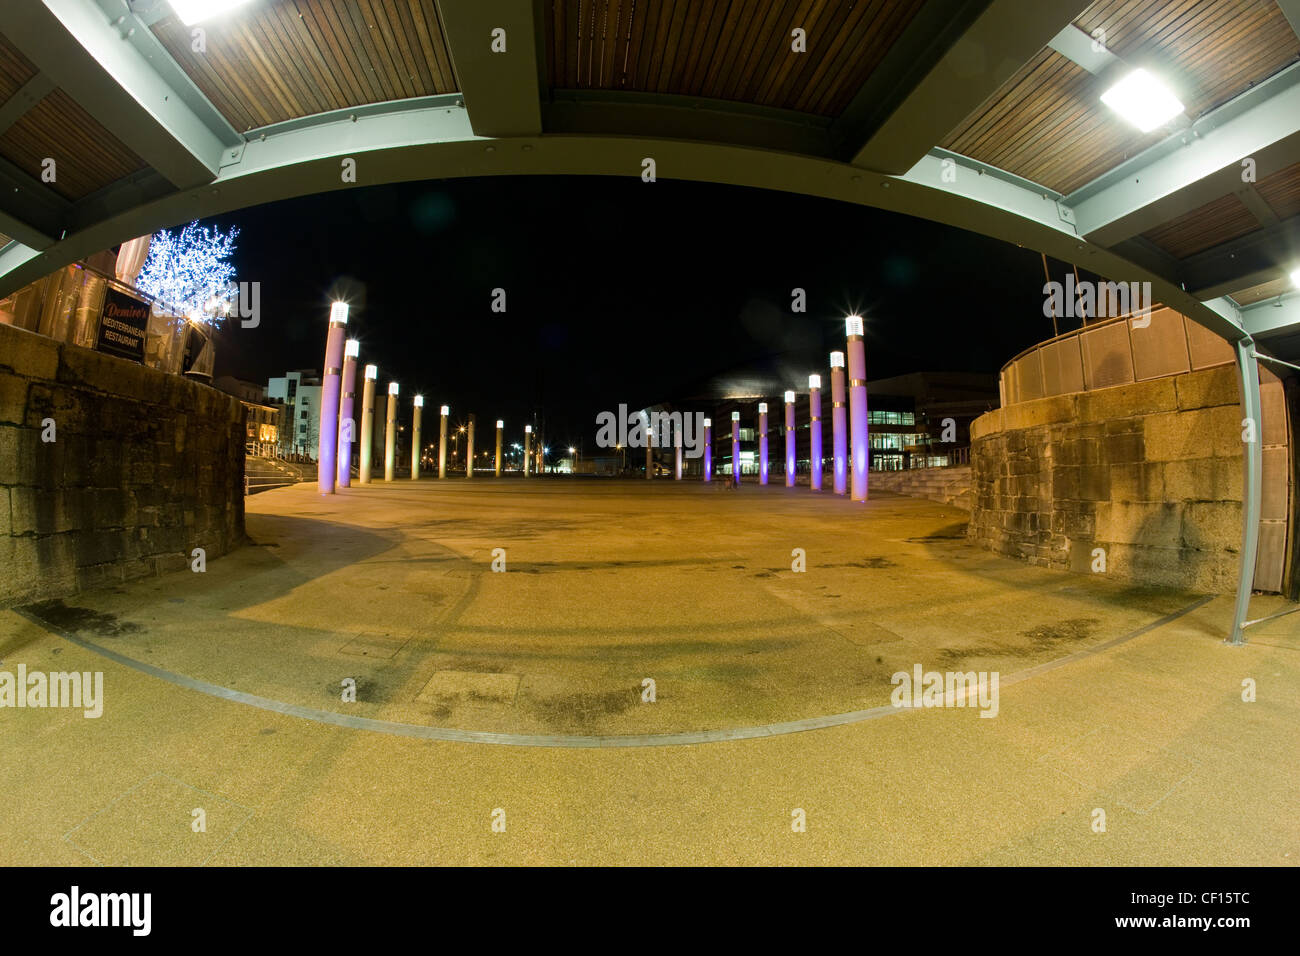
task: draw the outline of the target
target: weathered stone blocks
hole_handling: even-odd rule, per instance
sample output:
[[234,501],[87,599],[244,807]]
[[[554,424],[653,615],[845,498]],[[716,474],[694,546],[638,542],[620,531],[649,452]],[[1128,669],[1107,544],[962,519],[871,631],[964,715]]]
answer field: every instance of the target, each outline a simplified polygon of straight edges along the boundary
[[[203,545],[211,558],[243,543],[243,408],[238,401],[207,386],[0,324],[0,568],[0,605],[71,594],[77,590],[188,567],[190,549]],[[55,420],[56,442],[41,441],[42,421]]]
[[993,550],[1040,565],[1091,573],[1095,548],[1106,551],[1107,575],[1140,584],[1216,592],[1235,588],[1241,522],[1242,462],[1241,416],[1234,370],[1220,368],[1082,394],[1030,402],[981,417],[972,428],[972,511],[968,535]]

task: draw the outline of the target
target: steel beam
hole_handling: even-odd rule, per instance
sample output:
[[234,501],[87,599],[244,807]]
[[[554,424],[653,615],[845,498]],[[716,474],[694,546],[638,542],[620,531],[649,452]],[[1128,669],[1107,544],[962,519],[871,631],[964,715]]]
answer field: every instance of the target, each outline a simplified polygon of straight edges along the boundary
[[904,174],[996,91],[1079,14],[1088,5],[1077,0],[991,0],[929,71],[920,76],[852,157],[852,165],[890,174]]
[[695,140],[750,146],[821,157],[832,156],[830,120],[801,112],[708,98],[665,94],[646,94],[604,90],[553,90],[551,101],[543,107],[543,121],[547,134],[633,135]]
[[1099,245],[1111,246],[1249,186],[1244,179],[1243,159],[1254,160],[1254,175],[1259,180],[1300,160],[1300,64],[1295,64],[1256,86],[1177,133],[1065,197],[1065,202],[1074,208],[1081,234]]
[[546,60],[539,50],[544,40],[535,0],[438,0],[437,5],[456,78],[476,136],[536,135],[542,131],[541,101],[543,88],[541,69]]
[[831,126],[831,136],[835,158],[848,162],[902,104],[907,97],[936,66],[988,5],[988,0],[928,0],[916,12],[912,19]]
[[1292,292],[1282,296],[1265,300],[1240,310],[1243,326],[1247,334],[1256,339],[1261,339],[1300,331],[1300,292]]
[[[15,239],[0,249],[0,276],[10,273],[38,258],[42,255],[40,251],[27,246]],[[48,271],[52,271],[59,266],[51,266]]]
[[1238,586],[1235,603],[1232,630],[1227,642],[1234,645],[1245,644],[1244,628],[1248,615],[1258,551],[1262,488],[1262,432],[1260,386],[1257,360],[1254,355],[1254,342],[1247,336],[1236,341],[1235,346],[1242,396],[1243,430],[1250,429],[1244,444],[1244,471],[1242,525],[1242,540]]
[[1179,274],[1182,281],[1193,294],[1203,299],[1234,292],[1286,274],[1300,264],[1300,214],[1188,257],[1180,263]]
[[1096,44],[1092,37],[1071,22],[1047,44],[1054,50],[1095,76],[1099,76],[1123,67],[1122,62],[1102,44]]
[[[875,174],[829,159],[754,147],[669,138],[579,134],[487,139],[474,135],[467,111],[450,95],[330,114],[255,131],[244,149],[228,152],[216,181],[202,187],[158,196],[135,205],[119,202],[120,211],[98,222],[83,224],[38,261],[27,262],[0,278],[0,296],[77,258],[157,229],[258,204],[305,195],[393,182],[492,175],[613,175],[640,179],[644,157],[654,157],[659,177],[739,185],[833,199],[921,217],[1018,244],[1079,265],[1115,281],[1151,281],[1154,296],[1230,340],[1241,336],[1240,326],[1202,304],[1174,282],[1078,237],[1071,211],[1048,190],[952,154],[927,155],[902,177]],[[346,158],[356,161],[356,182],[343,180],[341,164]],[[114,208],[114,196],[100,197],[105,208]]]
[[18,167],[0,157],[0,232],[35,249],[44,249],[54,244],[71,224],[73,205],[55,192],[50,185],[40,182]]
[[186,88],[183,74],[148,29],[135,18],[123,0],[30,0],[5,5],[4,34],[43,72],[116,137],[179,188],[188,188],[213,180],[219,168],[224,148],[239,142],[238,137],[191,84]]
[[57,87],[54,81],[45,73],[38,73],[0,105],[0,134],[6,132],[25,114]]

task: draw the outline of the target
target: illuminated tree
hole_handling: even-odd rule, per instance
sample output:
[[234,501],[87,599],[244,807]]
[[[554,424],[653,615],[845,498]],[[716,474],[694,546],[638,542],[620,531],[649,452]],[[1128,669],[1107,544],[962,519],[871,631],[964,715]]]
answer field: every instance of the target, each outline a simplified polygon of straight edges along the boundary
[[216,227],[200,227],[196,221],[175,232],[163,230],[152,237],[147,258],[136,283],[139,288],[153,296],[174,313],[199,321],[214,321],[217,315],[231,313],[230,305],[238,296],[238,287],[233,281],[235,270],[229,259],[234,250],[239,229],[235,228],[224,234]]

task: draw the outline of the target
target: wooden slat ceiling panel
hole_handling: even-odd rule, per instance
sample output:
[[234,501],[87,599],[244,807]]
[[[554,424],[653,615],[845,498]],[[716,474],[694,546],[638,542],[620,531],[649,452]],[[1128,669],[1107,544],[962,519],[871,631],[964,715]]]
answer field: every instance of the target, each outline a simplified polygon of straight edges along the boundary
[[6,100],[37,74],[37,69],[27,58],[0,33],[0,104]]
[[[946,148],[995,165],[1065,194],[1071,192],[1168,135],[1160,130],[1144,135],[1127,125],[1099,102],[1109,77],[1096,77],[1046,47],[941,143]],[[1243,2],[1239,0],[1098,0],[1074,22],[1082,30],[1104,29],[1107,47],[1127,64],[1151,68],[1173,86],[1193,119],[1218,106],[1300,58],[1300,41],[1274,2]]]
[[1283,276],[1264,283],[1231,293],[1232,297],[1241,305],[1248,305],[1289,292],[1293,287],[1289,277]]
[[1300,162],[1259,180],[1256,184],[1255,188],[1279,219],[1285,219],[1300,214]]
[[1147,239],[1177,258],[1181,259],[1252,232],[1260,227],[1259,221],[1235,195],[1226,195],[1144,234]]
[[236,129],[243,131],[313,114],[391,100],[454,92],[458,89],[434,0],[272,0],[240,10],[206,30],[206,51],[194,51],[191,31],[171,15],[153,25],[153,32],[208,99]]
[[[828,116],[838,116],[912,19],[924,0],[868,0],[854,4],[821,0],[548,0],[544,19],[547,29],[547,64],[551,87],[565,89],[603,89],[696,96],[746,102]],[[807,53],[793,53],[791,32],[798,26],[807,32]]]
[[48,186],[68,200],[78,200],[145,167],[145,162],[104,128],[70,97],[57,88],[18,120],[0,139],[0,155],[39,181],[45,158],[55,159],[56,180]]

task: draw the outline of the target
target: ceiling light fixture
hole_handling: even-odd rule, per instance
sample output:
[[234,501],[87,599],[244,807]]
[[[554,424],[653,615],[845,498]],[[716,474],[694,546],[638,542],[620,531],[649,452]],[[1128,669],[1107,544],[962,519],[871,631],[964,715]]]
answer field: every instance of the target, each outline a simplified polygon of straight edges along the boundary
[[1184,111],[1184,106],[1163,82],[1144,69],[1136,69],[1111,87],[1101,97],[1102,102],[1143,133],[1147,133],[1163,125]]
[[245,5],[250,0],[168,0],[171,6],[177,15],[186,26],[191,26],[203,21],[225,13],[238,7]]

